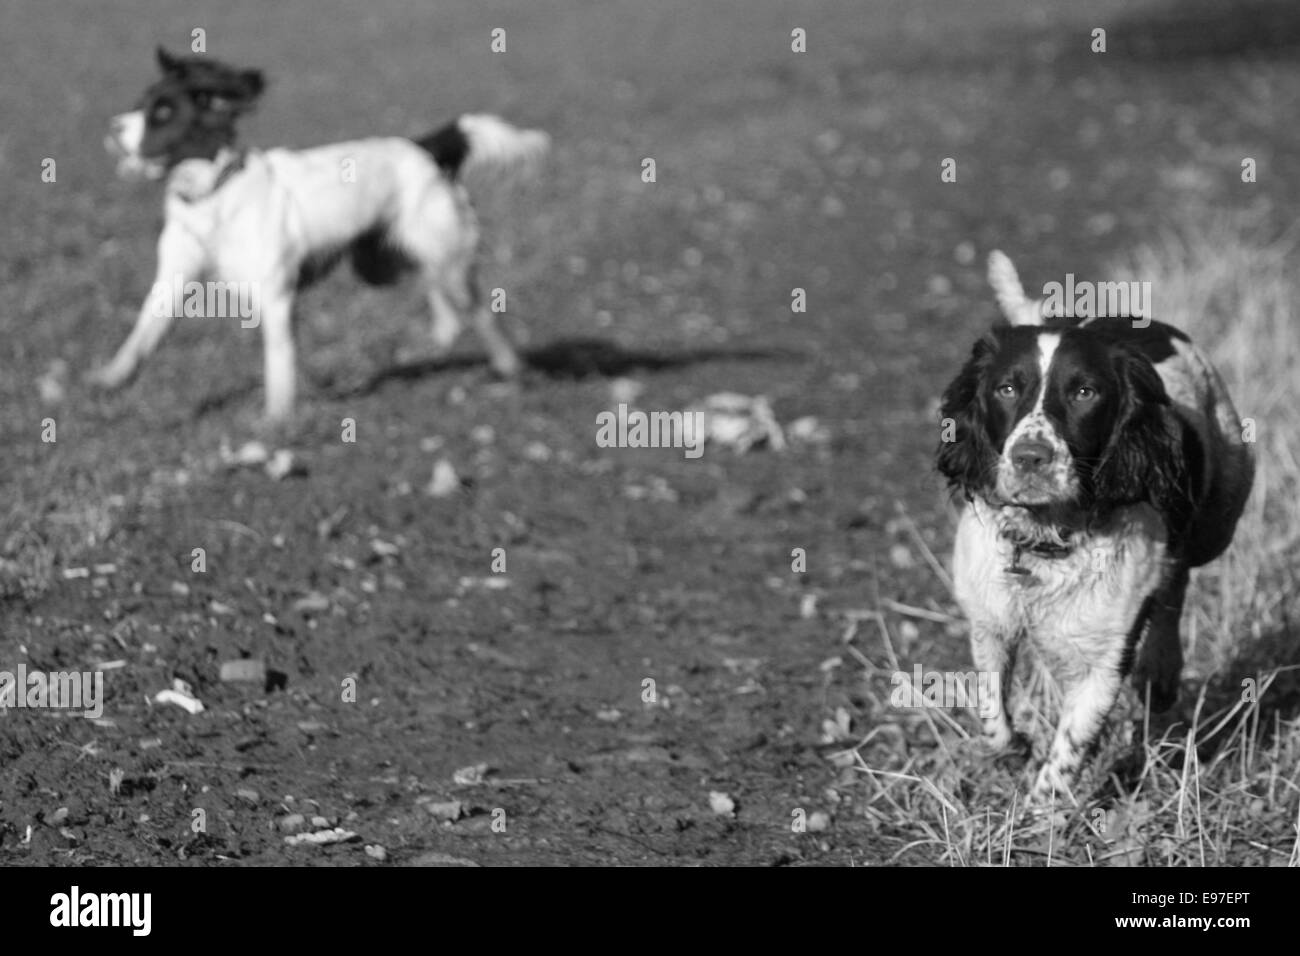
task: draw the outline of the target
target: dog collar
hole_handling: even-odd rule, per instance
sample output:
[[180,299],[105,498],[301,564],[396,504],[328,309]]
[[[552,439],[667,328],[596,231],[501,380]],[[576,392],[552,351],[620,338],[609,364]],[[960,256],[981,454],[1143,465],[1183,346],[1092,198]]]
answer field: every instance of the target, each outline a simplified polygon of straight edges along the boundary
[[210,185],[203,189],[186,188],[182,186],[174,189],[174,194],[187,203],[193,203],[210,197],[220,190],[225,183],[244,168],[247,156],[247,150],[243,149],[236,150],[223,148],[214,162],[218,167]]
[[1067,545],[1059,545],[1048,542],[1033,542],[1020,536],[1003,532],[1002,536],[1012,544],[1012,558],[1010,564],[1004,569],[1005,573],[1020,575],[1026,575],[1031,572],[1020,564],[1022,555],[1026,553],[1049,559],[1060,559],[1073,553],[1074,548]]
[[215,193],[235,174],[244,168],[248,152],[244,149],[232,151],[228,160],[218,174],[214,182],[211,193]]

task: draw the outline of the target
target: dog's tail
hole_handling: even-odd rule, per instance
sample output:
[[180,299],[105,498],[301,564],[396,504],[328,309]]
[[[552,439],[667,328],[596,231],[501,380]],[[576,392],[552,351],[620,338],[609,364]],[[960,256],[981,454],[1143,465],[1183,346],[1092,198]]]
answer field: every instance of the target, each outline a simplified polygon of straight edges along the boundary
[[518,129],[500,118],[489,114],[465,114],[416,142],[430,154],[438,165],[453,179],[462,173],[480,167],[532,173],[536,171],[550,147],[550,137],[542,131]]
[[993,250],[988,257],[988,279],[994,291],[999,306],[1011,325],[1043,325],[1042,307],[1040,301],[1028,299],[1012,261],[999,250]]

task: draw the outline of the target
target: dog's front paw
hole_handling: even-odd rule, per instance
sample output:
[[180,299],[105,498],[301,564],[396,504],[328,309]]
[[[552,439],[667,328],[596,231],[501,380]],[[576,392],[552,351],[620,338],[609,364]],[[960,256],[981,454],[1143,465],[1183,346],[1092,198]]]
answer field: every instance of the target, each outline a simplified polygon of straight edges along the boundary
[[1021,770],[1032,756],[1032,744],[1028,737],[1019,732],[1009,731],[1004,734],[985,735],[977,740],[974,747],[976,756],[980,759],[993,762],[997,767],[1014,771]]
[[1035,782],[1027,798],[1025,805],[1026,811],[1033,814],[1040,814],[1059,808],[1072,807],[1075,803],[1066,775],[1058,768],[1049,762],[1043,765],[1036,777]]
[[117,363],[110,363],[92,370],[86,374],[85,381],[92,387],[105,390],[114,390],[122,387],[133,377],[134,369],[124,367]]
[[490,356],[490,364],[493,372],[500,378],[507,380],[517,379],[521,375],[523,368],[523,363],[517,354],[512,351],[503,351]]

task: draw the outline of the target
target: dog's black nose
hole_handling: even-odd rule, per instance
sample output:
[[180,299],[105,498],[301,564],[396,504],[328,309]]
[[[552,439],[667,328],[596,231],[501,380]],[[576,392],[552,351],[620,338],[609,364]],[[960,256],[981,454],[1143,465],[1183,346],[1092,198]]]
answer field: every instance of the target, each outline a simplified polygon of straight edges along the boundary
[[1047,443],[1032,439],[1022,439],[1015,444],[1011,451],[1011,457],[1013,464],[1017,471],[1023,472],[1040,470],[1053,461],[1053,451]]

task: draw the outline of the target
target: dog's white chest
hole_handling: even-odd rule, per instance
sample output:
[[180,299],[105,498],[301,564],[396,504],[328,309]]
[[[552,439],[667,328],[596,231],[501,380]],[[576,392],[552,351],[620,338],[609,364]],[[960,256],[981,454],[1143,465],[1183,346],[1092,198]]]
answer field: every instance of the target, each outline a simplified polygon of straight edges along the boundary
[[169,183],[165,207],[167,229],[181,241],[201,247],[202,273],[225,281],[289,282],[303,252],[287,227],[287,197],[268,175],[259,160],[250,158],[248,169],[241,171],[238,177],[213,192],[217,175],[211,163],[194,161],[191,168],[178,167]]
[[1109,645],[1117,634],[1128,634],[1144,600],[1161,582],[1165,558],[1165,530],[1155,510],[1143,505],[1120,510],[1103,528],[1076,534],[1067,553],[1047,555],[1016,547],[1004,534],[996,511],[980,501],[965,509],[959,525],[953,563],[956,596],[968,618],[1007,634],[1024,633],[1051,657],[1053,650],[1086,652],[1091,645]]

